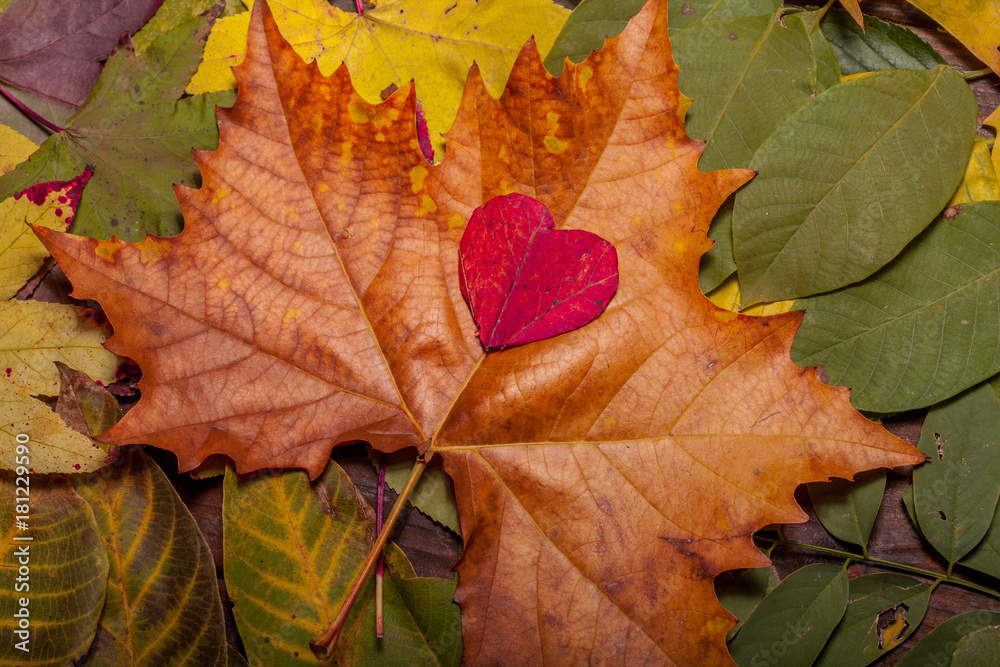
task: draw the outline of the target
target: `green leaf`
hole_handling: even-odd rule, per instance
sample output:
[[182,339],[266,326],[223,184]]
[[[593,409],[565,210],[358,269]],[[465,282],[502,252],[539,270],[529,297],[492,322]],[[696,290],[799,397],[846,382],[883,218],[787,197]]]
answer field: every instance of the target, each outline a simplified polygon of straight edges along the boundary
[[727,641],[737,634],[749,616],[764,597],[772,592],[778,584],[779,580],[776,568],[772,565],[767,567],[751,568],[735,571],[724,572],[715,579],[715,592],[721,604],[737,618],[737,624],[728,632]]
[[873,73],[827,89],[789,118],[756,152],[750,166],[760,174],[737,193],[733,221],[734,251],[743,290],[744,305],[795,298],[836,289],[868,277],[894,257],[932,221],[958,187],[971,152],[977,113],[976,99],[963,78],[947,66],[925,71],[895,70]]
[[842,567],[825,564],[812,564],[799,569],[788,576],[766,597],[756,607],[729,646],[731,656],[738,665],[779,664],[791,666],[810,665],[819,653],[843,615],[847,604],[848,582],[846,571]]
[[883,468],[857,474],[854,482],[843,479],[834,479],[830,482],[808,484],[807,488],[815,511],[825,529],[840,540],[861,546],[867,546],[881,503],[886,483],[886,472]]
[[991,667],[997,664],[997,659],[1000,652],[1000,626],[993,624],[970,633],[959,640],[954,652],[951,667]]
[[822,30],[838,59],[842,72],[846,75],[890,69],[930,69],[947,63],[933,47],[907,28],[870,16],[865,16],[865,29],[861,28],[848,12],[838,9],[830,9],[820,24]]
[[931,588],[911,577],[888,573],[880,573],[851,579],[848,609],[816,662],[816,667],[864,667],[902,643],[917,627],[924,617],[930,598]]
[[771,14],[780,7],[781,2],[777,0],[691,0],[687,1],[677,0],[668,5],[668,21],[671,38],[678,31],[688,28],[698,22],[709,19],[720,19],[736,17],[745,17]]
[[226,636],[215,565],[208,545],[190,513],[158,466],[147,457],[138,445],[120,449],[121,459],[96,473],[73,477],[74,488],[92,506],[110,563],[107,598],[87,664],[144,665],[188,664],[206,666],[227,664]]
[[[430,518],[460,535],[461,528],[453,486],[451,479],[443,469],[439,459],[435,458],[425,470],[409,498],[410,503]],[[414,455],[405,451],[386,455],[386,484],[398,493],[406,483],[415,462]],[[378,468],[378,454],[372,451],[373,464]]]
[[621,33],[631,17],[638,13],[645,4],[646,0],[582,0],[569,15],[561,30],[544,60],[545,67],[554,76],[560,75],[564,67],[564,59],[568,57],[574,62],[582,62],[591,52],[603,48],[605,37],[614,37]]
[[831,384],[852,387],[851,401],[857,409],[886,413],[933,405],[964,390],[1000,371],[1000,356],[996,343],[1000,335],[998,279],[1000,275],[1000,202],[976,202],[962,205],[957,215],[940,219],[911,245],[892,264],[868,280],[834,293],[797,301],[795,307],[807,310],[791,351],[793,361],[802,366],[820,366]]
[[[141,54],[158,38],[168,32],[181,23],[189,21],[209,12],[219,0],[164,0],[154,15],[133,37],[133,43],[137,54]],[[247,7],[239,0],[225,0],[223,9],[219,17],[226,17],[247,11]]]
[[701,258],[699,269],[699,285],[703,293],[707,294],[718,287],[737,270],[732,248],[732,217],[735,194],[727,198],[714,217],[708,232],[708,238],[715,243]]
[[779,12],[774,15],[706,20],[676,34],[672,39],[679,68],[678,84],[682,93],[694,99],[686,115],[686,130],[690,136],[708,142],[698,166],[702,171],[748,167],[756,151],[778,126],[819,92],[837,84],[841,78],[831,49],[816,51],[805,21],[813,19],[811,14],[803,13],[781,16]]
[[110,56],[86,103],[70,118],[66,130],[50,137],[28,160],[0,179],[0,200],[36,183],[54,180],[68,180],[90,166],[95,173],[87,183],[70,232],[103,239],[113,235],[135,242],[150,234],[166,236],[179,234],[183,220],[172,190],[175,183],[197,186],[200,174],[191,156],[191,148],[211,150],[218,146],[214,104],[232,96],[228,93],[217,97],[199,96],[181,99],[185,87],[196,69],[213,21],[200,18],[182,24],[156,41],[140,58],[127,45]]
[[989,385],[985,383],[930,410],[924,422],[918,446],[928,457],[928,461],[913,470],[914,509],[921,534],[948,563],[954,563],[971,551],[984,537],[991,524],[1000,494],[997,479],[1000,459],[1000,400]]
[[[331,462],[322,476],[311,484],[303,471],[254,474],[241,481],[230,468],[226,471],[224,503],[224,544],[226,585],[235,604],[234,615],[251,664],[316,665],[309,648],[309,641],[326,630],[336,614],[364,560],[374,536],[374,513],[336,462]],[[388,568],[384,588],[385,612],[385,637],[380,643],[375,637],[373,577],[369,579],[347,619],[334,659],[349,664],[457,664],[461,656],[461,638],[457,605],[452,602],[455,586],[453,581],[417,578],[402,553],[391,542],[385,553]]]
[[[108,579],[108,562],[91,508],[64,479],[27,475],[28,484],[17,482],[14,474],[0,471],[0,512],[3,528],[0,532],[0,566],[3,584],[0,588],[0,638],[0,666],[67,666],[85,654],[94,637]],[[16,529],[17,504],[26,499],[21,495],[15,498],[15,494],[27,493],[30,500],[26,532]],[[23,630],[19,625],[22,598],[26,599],[30,634],[26,637],[16,635],[15,630]],[[16,646],[27,638],[27,653]],[[25,576],[18,571],[23,564],[29,569]],[[14,540],[20,537],[30,537],[31,541]]]
[[896,667],[924,667],[928,665],[955,665],[952,659],[960,639],[972,632],[986,627],[1000,625],[1000,613],[983,610],[977,610],[955,616],[944,621],[925,636],[897,663]]

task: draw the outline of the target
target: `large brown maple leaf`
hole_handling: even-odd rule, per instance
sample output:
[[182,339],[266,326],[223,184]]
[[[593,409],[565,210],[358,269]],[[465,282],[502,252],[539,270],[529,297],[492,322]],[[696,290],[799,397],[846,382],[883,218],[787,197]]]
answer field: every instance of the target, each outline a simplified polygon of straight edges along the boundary
[[[724,637],[733,620],[714,599],[713,578],[724,570],[765,564],[750,535],[764,524],[804,520],[792,496],[796,485],[877,467],[917,463],[923,456],[852,410],[846,389],[829,387],[788,359],[799,314],[753,319],[716,308],[698,291],[697,269],[710,219],[727,195],[752,174],[746,171],[698,172],[703,144],[685,135],[664,5],[652,0],[622,34],[580,66],[569,64],[557,80],[547,74],[532,43],[523,48],[501,100],[492,99],[474,68],[442,164],[427,165],[416,142],[412,85],[373,107],[354,93],[344,67],[327,79],[296,56],[258,2],[234,108],[220,111],[220,149],[196,154],[205,181],[202,190],[177,189],[187,226],[181,236],[131,245],[37,230],[75,285],[77,297],[98,299],[116,328],[108,348],[139,362],[143,399],[103,440],[150,443],[174,451],[185,470],[214,453],[228,454],[242,472],[265,467],[303,467],[318,476],[337,443],[363,439],[386,451],[410,445],[441,453],[457,488],[466,550],[458,566],[466,660],[472,664],[728,662]],[[514,190],[546,203],[559,227],[591,231],[614,243],[619,254],[620,285],[606,312],[594,323],[555,338],[485,355],[458,285],[458,244],[472,210],[491,198]]]

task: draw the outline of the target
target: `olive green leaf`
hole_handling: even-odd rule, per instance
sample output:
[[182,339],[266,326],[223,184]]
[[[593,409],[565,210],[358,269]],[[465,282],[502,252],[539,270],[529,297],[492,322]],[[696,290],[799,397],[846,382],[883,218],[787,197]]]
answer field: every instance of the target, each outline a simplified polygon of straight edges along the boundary
[[[235,603],[234,614],[251,664],[316,665],[308,643],[331,624],[374,539],[374,511],[361,497],[343,470],[332,461],[322,476],[311,484],[303,471],[252,474],[241,481],[231,469],[226,470],[224,505],[224,546],[227,589]],[[385,636],[381,642],[375,637],[373,580],[369,580],[349,614],[331,664],[457,664],[461,656],[461,636],[457,605],[452,602],[455,585],[451,580],[417,578],[400,550],[391,543],[384,552],[387,566],[384,589]]]
[[796,301],[795,307],[807,310],[791,351],[793,361],[802,366],[820,366],[831,384],[852,387],[851,401],[857,409],[885,413],[930,406],[966,389],[1000,371],[1000,355],[996,343],[1000,335],[1000,209],[1000,202],[973,202],[949,211],[908,247],[892,264],[867,280],[837,292]]
[[190,513],[158,466],[147,457],[139,445],[120,449],[120,458],[96,473],[72,478],[75,489],[93,508],[110,564],[106,601],[87,665],[176,665],[223,666],[227,664],[226,636],[215,565],[208,545]]
[[731,657],[740,667],[761,664],[810,665],[820,651],[844,614],[848,597],[848,578],[844,568],[826,564],[812,564],[799,569],[788,576],[757,605],[729,646]]
[[964,613],[947,619],[918,641],[896,665],[896,667],[923,667],[927,665],[955,665],[956,663],[952,661],[959,641],[968,634],[987,627],[1000,625],[1000,613],[983,610],[977,610]]
[[[65,480],[28,474],[26,470],[17,475],[0,471],[0,512],[3,528],[0,532],[0,569],[3,585],[0,589],[0,638],[0,667],[63,667],[84,656],[94,637],[98,618],[104,602],[109,565],[91,508]],[[19,636],[16,632],[26,630],[21,625],[22,598],[27,601],[27,634]],[[18,515],[27,515],[27,530],[19,529],[15,520]],[[18,506],[29,499],[30,511],[24,512]]]
[[743,291],[744,305],[795,298],[833,290],[866,278],[894,257],[935,218],[959,185],[971,152],[977,113],[976,100],[964,79],[947,66],[928,71],[888,70],[853,79],[826,90],[785,121],[756,152],[750,166],[760,174],[736,194],[733,222],[734,252]]
[[857,474],[854,482],[843,479],[834,479],[829,482],[808,484],[807,487],[814,510],[825,529],[838,539],[861,546],[867,546],[883,497],[886,480],[886,472],[883,468]]
[[905,641],[921,622],[927,609],[931,592],[930,587],[911,577],[889,573],[878,573],[850,580],[849,603],[842,619],[815,663],[816,667],[864,667]]
[[907,28],[866,15],[864,29],[845,11],[838,9],[830,9],[821,22],[820,26],[838,59],[843,74],[848,75],[888,69],[930,69],[947,63],[933,47]]
[[70,231],[98,238],[118,237],[130,241],[140,240],[150,233],[163,236],[178,234],[182,227],[181,214],[173,194],[173,184],[197,185],[199,172],[191,156],[191,148],[211,150],[218,146],[214,104],[231,98],[231,92],[219,97],[196,96],[183,99],[184,89],[200,62],[203,46],[213,22],[200,17],[184,23],[158,39],[139,57],[128,44],[110,55],[100,77],[83,106],[69,119],[65,131],[52,135],[28,160],[0,179],[0,200],[38,182],[68,180],[90,166],[94,173],[87,185]]
[[715,578],[715,592],[721,604],[737,618],[737,623],[728,633],[727,640],[736,635],[742,627],[745,621],[765,596],[771,593],[778,584],[779,580],[776,568],[772,565],[767,567],[745,569],[736,571],[725,572]]
[[[439,459],[435,458],[425,470],[409,497],[409,502],[427,516],[456,533],[462,534],[452,480],[443,469]],[[403,452],[386,455],[386,484],[398,493],[406,483],[415,462],[412,453]],[[373,462],[378,468],[378,454],[373,452]]]
[[969,633],[957,641],[950,667],[989,667],[996,664],[1000,648],[1000,624],[995,623]]
[[954,563],[970,552],[985,536],[993,519],[1000,492],[997,482],[997,472],[1000,468],[1000,399],[989,385],[984,383],[930,410],[924,422],[918,446],[928,457],[928,461],[913,470],[913,491],[915,515],[922,534],[936,551],[949,563]]

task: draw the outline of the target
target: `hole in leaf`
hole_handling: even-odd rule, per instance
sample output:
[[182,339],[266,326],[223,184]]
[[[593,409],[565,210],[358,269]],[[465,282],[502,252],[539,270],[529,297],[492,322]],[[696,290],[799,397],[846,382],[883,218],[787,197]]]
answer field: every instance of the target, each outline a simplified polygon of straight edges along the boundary
[[939,510],[938,513],[942,521],[947,521],[947,518],[945,513],[941,510]]
[[907,620],[909,607],[904,603],[899,603],[898,605],[879,614],[877,620],[878,648],[882,650],[889,650],[902,643],[910,626]]

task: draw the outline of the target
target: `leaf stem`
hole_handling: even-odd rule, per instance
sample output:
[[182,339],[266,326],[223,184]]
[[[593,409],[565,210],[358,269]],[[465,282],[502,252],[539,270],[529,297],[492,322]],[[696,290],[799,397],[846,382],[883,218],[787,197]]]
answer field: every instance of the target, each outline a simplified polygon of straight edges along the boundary
[[755,536],[755,539],[762,540],[770,543],[774,546],[787,546],[801,548],[855,560],[887,568],[911,573],[934,579],[932,589],[941,583],[945,583],[968,588],[993,597],[1000,598],[1000,592],[964,579],[952,576],[949,569],[948,574],[943,574],[922,568],[866,555],[860,556],[856,554],[837,549],[782,539],[775,539],[763,536]]
[[338,639],[349,612],[373,568],[387,541],[390,533],[409,497],[434,454],[431,450],[418,456],[408,479],[399,494],[384,525],[360,570],[332,625],[323,634],[310,642],[310,647],[315,656],[320,659],[328,659]]
[[[384,583],[383,570],[383,553],[379,551],[376,567],[376,590],[375,594],[377,639],[383,639],[383,587]],[[377,494],[376,523],[376,537],[382,532],[384,497],[386,466],[385,454],[380,452],[379,459],[379,468]]]
[[365,10],[363,4],[363,0],[355,0],[356,8],[357,13],[359,16],[364,14]]
[[13,104],[26,115],[38,124],[48,129],[53,132],[58,133],[65,131],[65,129],[58,126],[45,119],[28,107],[9,91],[4,86],[0,85],[0,94]]
[[983,69],[971,70],[956,70],[966,81],[968,81],[987,76],[993,73],[993,70],[989,68],[981,68]]

